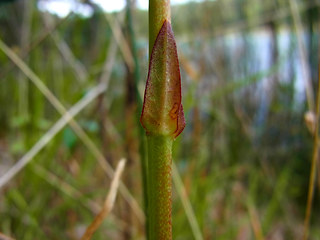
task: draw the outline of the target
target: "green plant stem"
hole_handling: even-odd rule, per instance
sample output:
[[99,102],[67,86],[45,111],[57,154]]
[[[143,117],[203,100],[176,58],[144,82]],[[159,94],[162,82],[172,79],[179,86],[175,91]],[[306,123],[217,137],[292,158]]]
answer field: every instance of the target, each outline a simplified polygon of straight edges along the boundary
[[[147,135],[148,161],[147,186],[148,192],[147,196],[148,200],[147,212],[148,236],[148,240],[172,240],[172,219],[171,215],[172,207],[172,149],[173,137],[169,136]],[[166,20],[170,22],[171,21],[170,0],[149,0],[149,55],[150,57],[156,39],[163,24]]]
[[149,0],[149,56],[151,55],[152,49],[155,42],[155,40],[165,20],[167,20],[171,22],[170,0]]
[[[136,39],[133,26],[134,22],[133,23],[132,8],[132,0],[127,0],[127,25],[128,27],[130,47],[131,49],[134,62],[134,69],[133,73],[134,83],[135,96],[137,107],[138,108],[137,113],[139,113],[142,111],[143,101],[138,88],[140,76],[139,65],[139,60],[138,56],[137,49]],[[138,126],[139,131],[138,131],[140,143],[139,144],[140,160],[142,176],[143,197],[143,201],[145,214],[147,214],[148,205],[147,184],[147,160],[146,139],[145,132],[142,126],[140,125],[139,116],[137,116],[137,120]],[[148,236],[148,220],[146,217],[145,228]]]
[[149,205],[148,203],[149,232],[148,240],[172,240],[172,222],[171,218],[172,204],[172,149],[173,138],[169,136],[149,136],[147,137],[148,143],[148,197]]
[[315,124],[314,139],[313,152],[311,166],[309,182],[308,196],[307,200],[306,215],[305,213],[304,227],[303,240],[307,240],[309,235],[309,229],[310,221],[312,210],[312,206],[314,194],[315,186],[315,182],[317,171],[317,164],[319,153],[319,130],[320,108],[320,65],[319,63],[318,70],[318,85],[317,92],[316,113],[316,119]]

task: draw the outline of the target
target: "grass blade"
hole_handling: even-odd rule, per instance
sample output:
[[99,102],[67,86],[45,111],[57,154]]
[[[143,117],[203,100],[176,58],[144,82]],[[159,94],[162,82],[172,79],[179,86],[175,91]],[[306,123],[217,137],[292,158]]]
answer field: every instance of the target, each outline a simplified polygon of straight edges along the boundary
[[82,236],[81,240],[90,240],[95,231],[96,231],[103,221],[107,216],[113,208],[117,193],[120,181],[120,177],[124,169],[125,165],[125,159],[121,159],[115,171],[114,177],[111,183],[111,187],[104,204],[103,208],[88,227],[86,230],[85,234]]

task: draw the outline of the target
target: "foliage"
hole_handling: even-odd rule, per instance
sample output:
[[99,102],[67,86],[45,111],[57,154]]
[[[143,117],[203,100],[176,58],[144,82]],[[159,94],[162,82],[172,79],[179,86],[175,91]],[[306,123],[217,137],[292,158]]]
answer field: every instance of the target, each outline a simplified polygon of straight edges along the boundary
[[[301,239],[301,235],[306,204],[312,147],[312,137],[304,123],[304,114],[308,110],[304,90],[299,42],[292,19],[292,13],[286,0],[265,1],[257,0],[230,0],[226,1],[208,1],[172,6],[172,25],[175,33],[181,68],[182,89],[186,126],[183,134],[174,142],[173,158],[185,186],[186,194],[193,208],[204,239],[259,239],[259,232],[267,239]],[[93,204],[102,204],[110,181],[92,153],[70,127],[66,127],[20,172],[0,190],[0,232],[18,239],[77,239],[95,215]],[[95,13],[88,19],[73,13],[64,20],[38,10],[35,1],[18,1],[0,6],[0,39],[18,54],[67,109],[77,102],[98,84],[115,38],[112,27],[120,26],[120,30],[125,29],[126,23],[121,22],[121,13],[106,14],[92,4]],[[121,157],[131,158],[130,166],[124,174],[133,176],[125,183],[129,186],[129,191],[142,207],[143,203],[140,165],[139,132],[137,99],[142,96],[148,70],[147,26],[147,11],[133,10],[133,20],[139,72],[143,73],[133,89],[140,95],[136,98],[131,98],[128,78],[130,70],[122,42],[118,42],[121,48],[117,53],[107,91],[84,109],[75,119],[113,167]],[[0,177],[35,144],[61,116],[52,105],[16,66],[0,50]],[[106,219],[101,229],[95,233],[94,239],[126,239],[124,234],[129,228],[132,239],[144,239],[144,226],[133,210],[127,211],[125,198],[119,194],[112,217]],[[319,45],[319,32],[318,6],[315,1],[296,0],[304,30],[305,50],[307,65],[312,77],[313,88],[316,89]],[[173,239],[194,239],[185,210],[175,189],[173,199]],[[310,240],[319,239],[319,183],[317,183],[311,221]],[[130,214],[131,222],[128,227],[126,213]],[[128,99],[134,99],[135,105],[128,105]],[[56,24],[54,30],[45,35]],[[134,121],[127,121],[130,115]]]

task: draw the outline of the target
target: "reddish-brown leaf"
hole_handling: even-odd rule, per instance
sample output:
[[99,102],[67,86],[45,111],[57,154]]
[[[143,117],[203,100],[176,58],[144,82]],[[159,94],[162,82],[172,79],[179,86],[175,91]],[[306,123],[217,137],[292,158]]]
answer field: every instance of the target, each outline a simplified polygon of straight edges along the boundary
[[175,138],[182,132],[185,126],[185,121],[184,114],[181,102],[181,81],[178,57],[177,52],[176,45],[170,22],[166,20],[163,24],[160,30],[153,47],[150,59],[148,77],[145,91],[143,108],[140,120],[147,133],[147,134],[158,135],[171,136]]

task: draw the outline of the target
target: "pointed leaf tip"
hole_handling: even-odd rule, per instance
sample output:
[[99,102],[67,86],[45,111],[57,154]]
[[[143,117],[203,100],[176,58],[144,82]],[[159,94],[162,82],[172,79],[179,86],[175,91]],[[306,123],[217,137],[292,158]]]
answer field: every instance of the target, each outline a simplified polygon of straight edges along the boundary
[[142,112],[140,120],[143,127],[144,127],[148,134],[157,135],[166,135],[175,138],[182,132],[185,126],[185,121],[183,109],[181,102],[181,81],[178,57],[177,53],[176,44],[170,22],[165,20],[159,32],[154,44],[150,58],[148,75],[145,92]]

